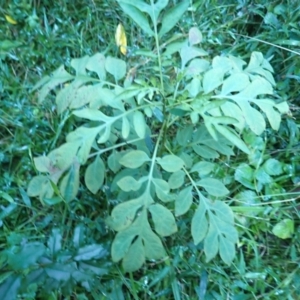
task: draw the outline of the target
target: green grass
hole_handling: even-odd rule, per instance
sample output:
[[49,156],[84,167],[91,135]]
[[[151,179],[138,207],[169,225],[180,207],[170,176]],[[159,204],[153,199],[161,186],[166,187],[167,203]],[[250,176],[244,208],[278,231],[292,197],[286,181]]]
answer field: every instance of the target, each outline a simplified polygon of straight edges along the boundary
[[[194,246],[187,226],[192,215],[187,214],[178,219],[178,234],[163,240],[170,258],[159,262],[149,262],[140,270],[132,274],[124,273],[119,265],[111,262],[109,253],[99,259],[99,264],[103,270],[88,293],[80,284],[55,290],[49,295],[34,282],[20,293],[19,299],[209,299],[299,299],[300,284],[299,257],[300,246],[299,221],[299,192],[295,189],[300,181],[299,152],[300,148],[299,133],[299,42],[300,32],[297,27],[300,7],[295,0],[283,4],[279,1],[252,3],[238,6],[236,1],[192,1],[193,7],[169,35],[169,39],[176,33],[187,34],[190,27],[194,25],[198,26],[204,37],[203,47],[213,55],[232,54],[248,60],[252,51],[262,51],[270,59],[275,70],[278,98],[287,99],[291,107],[291,115],[286,115],[278,132],[268,130],[262,137],[265,158],[272,157],[285,164],[286,169],[281,176],[276,176],[272,187],[264,189],[257,204],[258,212],[240,210],[243,206],[234,197],[243,190],[240,184],[232,179],[236,169],[244,160],[243,156],[232,157],[229,162],[225,156],[216,161],[221,166],[219,175],[223,178],[225,166],[232,194],[231,204],[236,211],[236,225],[240,234],[237,257],[231,266],[226,266],[218,258],[206,263],[202,246]],[[69,65],[71,59],[100,52],[112,55],[119,55],[114,42],[114,32],[119,20],[123,23],[127,34],[132,53],[138,49],[154,48],[144,34],[129,18],[124,15],[115,1],[0,1],[0,36],[5,37],[0,43],[0,251],[27,241],[48,244],[54,228],[60,227],[62,235],[62,247],[66,252],[73,251],[74,228],[85,230],[82,236],[86,245],[99,242],[108,252],[114,235],[105,225],[104,221],[117,201],[104,194],[94,196],[82,185],[77,199],[67,208],[61,205],[50,206],[43,204],[37,199],[28,197],[26,191],[30,179],[37,174],[33,162],[33,158],[47,153],[63,142],[66,134],[74,127],[72,119],[66,120],[57,114],[54,104],[50,99],[39,105],[36,93],[32,93],[31,89],[39,79],[63,64]],[[283,219],[294,220],[295,230],[290,239],[280,239],[272,233],[273,226]],[[0,260],[0,285],[12,274],[5,262]],[[133,54],[127,59],[131,67],[139,62]],[[13,25],[6,22],[5,15],[13,17],[19,24]],[[146,76],[153,71],[149,68],[141,72],[141,76]],[[5,40],[13,42],[11,47],[6,48]]]

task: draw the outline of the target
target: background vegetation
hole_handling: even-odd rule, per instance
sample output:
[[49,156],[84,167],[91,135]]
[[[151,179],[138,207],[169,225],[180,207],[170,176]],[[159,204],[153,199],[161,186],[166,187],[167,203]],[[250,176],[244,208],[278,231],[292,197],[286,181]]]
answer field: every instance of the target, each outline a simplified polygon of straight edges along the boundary
[[[202,248],[194,245],[187,227],[191,216],[187,215],[178,219],[178,232],[164,241],[170,260],[148,262],[137,272],[126,274],[120,265],[110,261],[110,248],[114,233],[105,226],[105,220],[117,202],[103,193],[93,195],[82,185],[76,201],[70,206],[45,204],[38,199],[27,195],[28,182],[38,173],[33,162],[33,158],[47,153],[64,142],[66,134],[73,129],[73,122],[57,114],[54,102],[50,99],[39,105],[36,93],[30,92],[38,80],[63,64],[70,66],[71,59],[100,52],[113,56],[120,55],[114,40],[115,29],[119,22],[123,23],[128,39],[129,51],[133,52],[146,48],[155,49],[147,37],[122,11],[116,1],[0,1],[0,139],[0,229],[0,293],[7,299],[169,299],[300,299],[299,242],[299,209],[298,205],[299,157],[298,94],[300,41],[299,22],[300,7],[297,1],[191,1],[188,11],[169,35],[169,39],[178,33],[187,35],[190,28],[197,25],[204,37],[202,45],[211,56],[231,54],[248,62],[252,51],[261,51],[267,59],[271,58],[279,99],[288,101],[291,112],[283,116],[279,131],[269,129],[259,137],[246,136],[247,143],[254,149],[253,156],[239,155],[229,157],[221,156],[213,160],[222,167],[215,171],[219,178],[226,179],[231,193],[227,200],[235,213],[236,226],[240,232],[236,258],[231,266],[227,266],[218,257],[206,263]],[[268,178],[248,176],[239,177],[237,173],[245,164],[258,159],[276,159],[281,165]],[[36,254],[45,250],[56,262],[46,273],[41,271],[49,258],[45,257],[36,262]],[[73,279],[67,280],[70,258],[75,258],[74,264],[83,268],[86,272],[79,271]],[[245,187],[261,184],[262,188],[258,196],[246,191]],[[156,70],[146,67],[141,75],[154,76]],[[130,54],[126,60],[129,66],[135,66],[135,56]],[[170,139],[176,139],[176,132],[170,132]],[[169,6],[174,6],[178,1],[170,1]],[[175,57],[174,66],[179,65]],[[36,272],[31,272],[34,264]]]

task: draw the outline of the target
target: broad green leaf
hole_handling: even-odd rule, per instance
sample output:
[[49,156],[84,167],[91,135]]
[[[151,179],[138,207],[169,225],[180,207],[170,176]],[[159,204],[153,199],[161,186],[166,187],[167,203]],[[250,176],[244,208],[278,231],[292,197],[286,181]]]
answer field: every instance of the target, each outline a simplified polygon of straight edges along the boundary
[[[110,106],[116,108],[117,108],[114,100],[116,96],[113,90],[111,90],[107,88],[98,88],[97,91],[97,96],[99,97],[93,97],[90,102],[89,107],[95,111],[97,109],[98,109],[103,106]],[[119,103],[118,106],[119,108]]]
[[111,122],[113,118],[107,116],[100,111],[98,110],[88,108],[84,108],[79,110],[73,111],[73,114],[78,117],[81,118],[87,119],[93,121],[100,121],[106,123]]
[[175,172],[180,170],[184,165],[184,161],[179,157],[175,155],[167,155],[162,158],[157,158],[157,161],[158,163],[165,171],[170,172]]
[[91,244],[78,249],[77,252],[74,257],[74,260],[78,261],[82,261],[94,259],[98,259],[106,254],[107,251],[104,249],[102,245],[98,244]]
[[181,41],[183,42],[175,42],[171,43],[166,46],[166,50],[164,51],[162,55],[168,57],[169,57],[173,54],[177,52],[181,52],[180,51],[185,44],[186,46],[186,41]]
[[165,14],[163,15],[161,28],[158,34],[160,38],[166,33],[172,29],[180,19],[185,12],[189,6],[190,2],[187,0],[182,0],[175,6],[170,9],[166,10]]
[[206,146],[194,145],[193,144],[192,148],[196,153],[202,157],[207,159],[211,159],[218,158],[219,156],[219,154],[214,150]]
[[213,258],[219,250],[222,259],[225,263],[230,264],[235,256],[234,246],[238,240],[238,235],[237,231],[234,226],[234,218],[233,213],[229,206],[223,202],[218,200],[210,204],[205,198],[201,201],[206,201],[207,209],[210,221],[208,233],[204,240],[204,252],[205,252],[207,261]]
[[235,73],[231,75],[231,76],[224,80],[222,87],[221,94],[226,95],[227,95],[233,92],[239,92],[241,91],[249,85],[250,83],[249,77],[244,73]]
[[186,86],[186,90],[189,92],[189,96],[192,97],[196,97],[202,89],[200,79],[196,77],[194,78],[193,78],[191,82]]
[[203,56],[207,56],[208,54],[205,50],[192,46],[188,46],[190,45],[186,44],[181,48],[180,53],[180,55],[182,63],[181,64],[183,69],[185,67],[188,62],[192,59],[196,57]]
[[106,79],[105,62],[105,57],[104,55],[100,53],[96,53],[95,55],[91,56],[88,60],[86,64],[86,68],[91,71],[95,72],[98,75],[99,79],[104,80]]
[[46,156],[42,156],[34,158],[34,162],[36,169],[40,172],[49,172],[49,170],[51,166],[51,160]]
[[191,142],[192,138],[193,130],[193,126],[188,126],[188,125],[183,128],[178,130],[176,136],[176,140],[177,140],[179,145],[184,146],[188,143]]
[[153,178],[152,181],[156,187],[157,188],[158,188],[164,192],[167,193],[169,192],[170,188],[168,184],[165,180],[157,178]]
[[191,231],[194,242],[195,245],[199,244],[204,238],[207,234],[208,227],[208,223],[206,215],[206,209],[205,204],[202,199],[192,219]]
[[219,108],[222,110],[223,114],[229,117],[235,118],[238,122],[237,122],[233,124],[239,131],[240,133],[245,127],[245,119],[242,111],[239,106],[235,103],[228,101],[226,103],[222,104],[223,105]]
[[209,261],[217,255],[219,249],[218,230],[213,222],[210,222],[208,232],[204,240],[204,251],[206,256],[206,260],[207,262]]
[[221,181],[218,180],[213,178],[204,178],[196,182],[196,184],[204,188],[209,194],[217,197],[221,197],[226,195],[230,192],[228,190]]
[[61,250],[61,244],[62,236],[60,230],[61,229],[54,228],[53,230],[52,228],[52,233],[48,240],[47,245],[50,251],[50,253],[53,257],[59,251]]
[[27,190],[27,192],[29,197],[34,197],[39,196],[41,199],[46,198],[51,198],[53,195],[53,189],[48,177],[47,176],[39,175],[34,177],[33,177],[29,183]]
[[4,300],[8,300],[17,299],[19,289],[21,285],[21,275],[17,275],[13,274],[0,284],[0,291],[1,299]]
[[152,3],[149,5],[145,2],[142,0],[137,0],[133,1],[127,0],[120,0],[124,3],[126,3],[131,5],[135,7],[142,12],[144,12],[148,14],[151,18],[153,24],[156,24],[160,11],[168,4],[168,0],[158,0],[154,5],[154,2],[150,2]]
[[196,59],[191,60],[191,61],[186,69],[186,75],[192,76],[196,76],[208,70],[209,66],[210,65],[208,61],[204,59],[194,58]]
[[184,172],[181,170],[178,171],[173,173],[172,173],[168,181],[169,186],[171,189],[175,189],[179,188],[184,184],[185,172]]
[[108,125],[107,126],[106,125],[104,129],[102,125],[103,130],[100,131],[99,136],[100,136],[98,140],[97,139],[97,143],[101,144],[105,143],[109,140],[111,132],[111,127],[112,126]]
[[45,246],[41,243],[37,242],[31,242],[33,243],[24,244],[21,248],[19,252],[16,252],[11,249],[6,250],[7,260],[8,265],[14,270],[16,271],[20,271],[36,265],[38,259],[44,254],[46,250]]
[[47,265],[47,268],[46,266],[45,271],[49,277],[54,279],[58,281],[62,281],[65,282],[69,280],[70,279],[73,272],[76,271],[77,268],[75,263],[64,264],[60,263],[55,263],[51,265]]
[[263,185],[272,183],[273,181],[272,177],[265,171],[263,167],[260,168],[256,170],[255,171],[254,175],[256,180],[262,184],[263,184]]
[[155,19],[158,20],[159,15],[162,10],[168,5],[169,1],[170,0],[157,0],[153,7],[154,7],[154,9]]
[[165,250],[162,244],[161,240],[151,229],[149,224],[147,222],[147,226],[144,226],[143,229],[142,236],[145,249],[145,252],[146,258],[151,259],[160,259],[166,255]]
[[279,112],[273,108],[277,106],[276,105],[274,101],[270,99],[260,99],[256,100],[252,100],[252,102],[256,104],[266,115],[271,126],[274,130],[279,130],[281,120],[281,116]]
[[136,199],[130,200],[120,204],[116,206],[113,210],[111,214],[111,218],[108,219],[107,222],[114,230],[119,231],[123,230],[131,225],[135,219],[138,210],[143,206],[144,202],[144,195],[142,195],[142,196]]
[[193,201],[192,190],[192,186],[190,186],[180,191],[175,200],[175,216],[179,216],[184,214],[189,210],[191,206]]
[[127,272],[133,272],[141,268],[145,261],[145,253],[144,248],[141,237],[138,237],[135,241],[130,247],[124,258],[122,262],[122,265],[126,273]]
[[122,137],[125,139],[127,139],[129,135],[130,131],[130,124],[127,118],[125,117],[123,117],[122,120]]
[[110,73],[110,74],[114,76],[116,83],[126,75],[126,62],[120,59],[115,58],[110,56],[109,55],[106,59],[105,64],[106,71]]
[[84,57],[79,58],[75,58],[71,60],[70,65],[75,69],[77,77],[79,75],[86,75],[86,66],[88,62],[89,58],[86,54]]
[[92,77],[86,77],[88,76],[85,77],[75,78],[75,80],[68,85],[64,86],[58,93],[56,97],[56,101],[57,109],[58,113],[61,114],[71,105],[73,100],[76,99],[78,91],[82,86],[82,85],[94,80],[93,79]]
[[273,234],[278,237],[282,239],[284,239],[291,238],[294,233],[294,221],[290,219],[284,219],[275,225],[272,230]]
[[145,224],[140,220],[144,221],[144,218],[143,213],[132,225],[118,232],[113,241],[111,251],[112,259],[115,263],[116,262],[120,261],[125,256],[129,249],[132,242],[140,233],[142,229]]
[[282,174],[283,170],[283,166],[282,163],[275,159],[271,158],[264,163],[263,167],[266,172],[270,175],[278,175]]
[[200,125],[197,129],[197,130],[193,132],[193,142],[201,145],[193,145],[193,148],[196,153],[206,158],[216,158],[219,156],[217,152],[221,153],[225,155],[234,155],[231,144],[227,139],[222,136],[217,134],[217,141],[212,137],[205,126],[206,125]]
[[215,167],[215,164],[211,162],[205,161],[200,161],[194,165],[190,171],[191,173],[194,172],[198,172],[199,176],[202,176],[207,175],[211,173]]
[[191,29],[190,27],[189,34],[189,42],[190,46],[191,46],[201,43],[203,38],[202,35],[201,31],[196,27],[192,27]]
[[67,142],[70,143],[80,143],[79,151],[77,153],[77,157],[80,164],[85,164],[87,160],[91,150],[92,145],[95,141],[96,137],[100,131],[105,125],[101,125],[101,126],[89,128],[83,126],[78,128],[74,131],[68,134],[66,138]]
[[67,173],[63,178],[60,184],[60,192],[62,196],[65,200],[67,202],[74,200],[78,192],[79,188],[79,175],[80,165],[76,162],[74,162],[70,169]]
[[102,84],[97,84],[95,85],[85,85],[78,88],[72,100],[69,105],[70,110],[71,109],[76,109],[81,108],[88,103],[98,101],[99,97],[99,93],[102,89]]
[[50,152],[48,155],[51,161],[53,166],[57,167],[61,170],[65,170],[69,168],[73,162],[76,155],[79,147],[81,143],[81,141],[73,141],[75,142],[71,142],[65,143],[59,147]]
[[99,264],[94,262],[84,262],[82,261],[78,263],[80,271],[81,270],[83,270],[93,274],[100,275],[107,275],[108,273],[108,269],[104,267],[105,268],[99,267]]
[[237,103],[239,105],[243,112],[245,119],[246,122],[249,126],[252,131],[257,135],[259,135],[263,133],[266,127],[266,125],[265,120],[262,114],[257,110],[255,108],[251,107],[249,103],[244,101],[241,101]]
[[235,256],[236,251],[235,250],[235,244],[230,241],[223,236],[221,234],[219,237],[219,252],[222,259],[227,265],[230,265],[232,262]]
[[227,139],[234,145],[247,154],[251,153],[247,146],[241,138],[232,130],[229,127],[220,125],[215,125],[215,127],[220,134],[221,134]]
[[135,111],[133,114],[133,122],[134,128],[137,134],[140,138],[144,138],[145,137],[146,125],[145,119],[143,114],[139,111]]
[[141,183],[136,180],[131,176],[126,176],[122,178],[117,182],[117,183],[120,188],[124,191],[127,192],[132,191],[136,191],[140,189],[141,185]]
[[139,167],[145,163],[145,162],[150,161],[150,159],[147,154],[143,151],[139,150],[133,150],[131,151],[126,153],[119,161],[120,164],[128,168],[130,168],[134,169]]
[[103,162],[99,156],[97,156],[94,161],[90,164],[88,166],[85,172],[84,180],[87,187],[93,194],[96,194],[102,186],[104,181],[105,171],[105,166]]
[[120,152],[113,151],[109,156],[107,160],[108,167],[115,173],[116,173],[120,170],[121,166],[121,164],[119,162],[122,156]]
[[161,236],[168,236],[176,232],[177,230],[177,226],[173,215],[168,209],[163,206],[159,204],[154,204],[148,207],[151,214],[155,229],[156,232]]
[[224,72],[222,68],[215,68],[211,69],[204,74],[203,83],[203,89],[205,94],[207,94],[211,92],[222,84],[223,80]]
[[244,185],[244,186],[254,190],[255,188],[253,181],[254,183],[254,171],[251,167],[246,164],[241,164],[236,168],[234,176],[235,180],[239,182]]
[[[210,209],[214,211],[215,215],[223,222],[227,223],[229,225],[227,226],[233,225],[234,221],[234,216],[232,211],[230,207],[225,203],[221,201],[217,200],[210,204]],[[232,237],[235,242],[237,239],[237,235],[233,233]]]
[[235,96],[238,98],[241,97],[255,98],[259,95],[264,95],[268,94],[272,95],[273,93],[273,88],[271,84],[265,79],[259,76],[255,76],[257,77],[253,80],[251,82],[245,89]]
[[131,0],[130,2],[131,4],[127,4],[128,1],[126,1],[118,0],[118,2],[124,12],[131,17],[134,22],[146,33],[151,36],[154,36],[154,32],[153,31],[150,27],[149,23],[146,17],[142,12],[132,5],[132,2]]
[[52,76],[47,76],[45,77],[34,86],[32,90],[33,91],[39,88],[42,83],[43,87],[39,90],[38,95],[38,99],[39,103],[42,103],[51,90],[52,90],[57,86],[73,79],[74,77],[66,71],[63,65],[53,72]]

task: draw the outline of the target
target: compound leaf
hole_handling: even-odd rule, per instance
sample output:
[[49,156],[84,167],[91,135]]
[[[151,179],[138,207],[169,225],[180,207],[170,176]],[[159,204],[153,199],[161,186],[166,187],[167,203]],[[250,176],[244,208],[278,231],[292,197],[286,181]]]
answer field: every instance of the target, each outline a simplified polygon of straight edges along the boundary
[[176,232],[177,230],[177,226],[173,215],[168,209],[163,206],[159,204],[153,204],[148,208],[151,214],[155,228],[155,231],[161,236],[168,236]]

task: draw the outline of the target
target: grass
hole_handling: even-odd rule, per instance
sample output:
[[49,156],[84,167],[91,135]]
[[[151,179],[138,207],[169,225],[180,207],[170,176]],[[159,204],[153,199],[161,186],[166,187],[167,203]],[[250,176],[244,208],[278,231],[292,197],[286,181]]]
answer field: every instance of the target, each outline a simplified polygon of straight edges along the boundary
[[[276,187],[271,192],[278,191],[270,204],[262,193],[258,207],[262,210],[258,214],[251,211],[236,216],[240,236],[237,258],[232,266],[225,266],[218,258],[206,264],[201,248],[193,244],[187,229],[188,215],[178,221],[179,231],[174,237],[165,241],[170,259],[153,264],[149,262],[139,271],[133,274],[125,274],[118,265],[111,263],[108,256],[102,266],[105,271],[89,294],[80,285],[74,288],[71,299],[276,299],[296,299],[300,298],[299,243],[299,192],[293,190],[299,183],[299,98],[298,94],[299,72],[299,32],[296,25],[299,11],[296,1],[288,1],[284,5],[277,1],[238,5],[234,0],[222,5],[217,1],[193,1],[193,7],[172,33],[186,33],[191,25],[198,25],[204,36],[204,45],[213,55],[229,53],[248,59],[251,51],[261,51],[270,59],[275,70],[279,98],[288,99],[292,114],[285,117],[278,132],[269,131],[262,137],[266,147],[264,155],[275,158],[284,163],[286,168],[284,175],[276,177]],[[102,52],[113,55],[118,54],[114,41],[114,32],[119,20],[123,22],[132,50],[149,46],[146,37],[122,12],[115,1],[36,1],[0,1],[0,35],[6,38],[0,42],[0,203],[0,250],[21,243],[23,239],[47,243],[56,224],[62,224],[64,250],[70,250],[75,228],[81,224],[86,230],[84,236],[87,242],[100,241],[108,249],[113,236],[106,227],[103,221],[113,206],[113,201],[108,202],[94,197],[82,187],[77,201],[72,202],[68,212],[63,206],[45,206],[38,200],[27,196],[26,191],[29,180],[36,174],[32,158],[49,152],[54,146],[62,143],[65,135],[73,125],[71,121],[65,121],[57,115],[53,103],[49,101],[40,105],[31,89],[40,78],[64,63],[69,64],[71,58]],[[295,232],[290,239],[280,239],[271,233],[276,222],[286,218],[295,220]],[[51,292],[51,298],[40,293],[31,286],[32,290],[24,291],[20,299],[34,299],[39,295],[40,299],[63,299],[64,289]],[[230,177],[242,161],[232,159],[230,163]],[[14,25],[6,21],[5,15],[11,16],[18,23]],[[232,182],[232,189],[239,193],[240,185]],[[0,283],[5,281],[7,269],[0,277]],[[13,43],[9,47],[4,44],[5,39]],[[133,56],[128,59],[134,65],[136,60]]]

